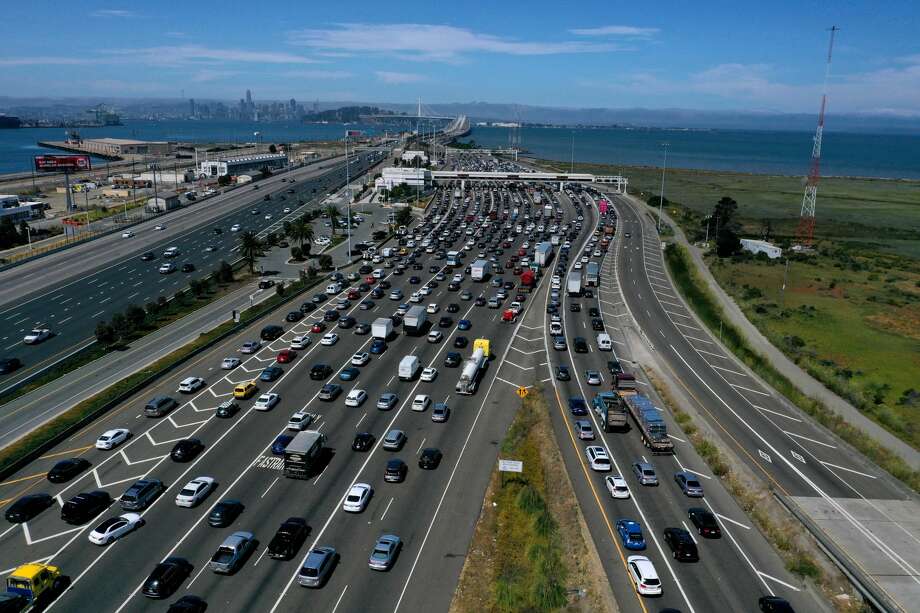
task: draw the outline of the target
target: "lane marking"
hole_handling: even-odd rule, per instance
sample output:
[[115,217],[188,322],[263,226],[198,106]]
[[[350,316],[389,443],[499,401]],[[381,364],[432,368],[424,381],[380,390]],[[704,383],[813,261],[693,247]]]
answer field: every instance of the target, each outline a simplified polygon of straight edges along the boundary
[[834,464],[824,461],[820,461],[820,463],[827,467],[831,467],[835,468],[856,474],[873,479],[877,478],[876,476]]
[[828,448],[834,449],[838,448],[835,445],[829,444],[806,436],[783,430],[786,435],[808,441],[817,444],[821,445]]

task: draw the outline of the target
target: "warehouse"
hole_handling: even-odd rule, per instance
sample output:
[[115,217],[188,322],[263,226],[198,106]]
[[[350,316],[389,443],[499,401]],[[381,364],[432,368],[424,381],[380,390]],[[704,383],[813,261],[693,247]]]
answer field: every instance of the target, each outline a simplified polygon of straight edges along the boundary
[[754,254],[764,253],[771,259],[775,259],[782,256],[782,248],[762,240],[748,239],[741,239],[740,241],[743,250],[750,252]]
[[227,175],[232,176],[243,174],[251,174],[266,168],[273,170],[283,168],[289,164],[286,154],[261,154],[229,158],[222,160],[207,160],[199,162],[198,173],[198,178],[214,178]]
[[167,155],[173,152],[175,143],[163,141],[144,141],[127,139],[107,138],[83,139],[79,144],[80,150],[89,153],[93,153],[109,157],[120,157],[128,155]]

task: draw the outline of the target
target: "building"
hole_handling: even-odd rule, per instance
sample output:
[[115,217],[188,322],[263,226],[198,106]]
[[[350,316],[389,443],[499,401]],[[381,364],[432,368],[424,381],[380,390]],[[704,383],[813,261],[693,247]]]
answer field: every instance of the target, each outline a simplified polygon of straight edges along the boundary
[[419,158],[419,163],[422,164],[426,163],[428,160],[428,156],[424,151],[414,150],[407,150],[402,153],[401,158],[402,161],[414,164],[416,158]]
[[168,155],[174,152],[175,143],[163,141],[143,141],[127,139],[106,138],[98,139],[83,139],[80,143],[80,150],[89,153],[94,153],[111,157],[119,157],[127,155]]
[[431,174],[429,170],[404,167],[387,167],[382,170],[381,177],[377,178],[374,183],[375,189],[379,190],[384,189],[391,190],[398,185],[407,185],[411,187],[417,187],[424,189],[431,185]]
[[775,259],[782,256],[782,249],[772,244],[762,240],[748,239],[740,239],[741,245],[743,250],[750,252],[754,254],[764,253],[771,259]]
[[194,181],[196,176],[193,170],[160,170],[155,172],[151,171],[144,172],[134,177],[139,184],[144,183],[152,186],[155,178],[156,183],[160,185],[165,185],[189,182]]
[[10,218],[13,223],[16,224],[22,221],[27,221],[42,218],[44,211],[51,207],[42,201],[29,201],[23,200],[17,195],[0,195],[0,218]]
[[198,173],[198,178],[214,178],[227,175],[234,176],[251,172],[259,172],[262,168],[277,169],[288,166],[288,159],[287,154],[278,154],[262,154],[229,158],[222,160],[207,160],[199,162]]
[[161,194],[157,197],[148,199],[145,207],[147,212],[155,213],[160,212],[165,212],[179,208],[180,202],[177,194]]

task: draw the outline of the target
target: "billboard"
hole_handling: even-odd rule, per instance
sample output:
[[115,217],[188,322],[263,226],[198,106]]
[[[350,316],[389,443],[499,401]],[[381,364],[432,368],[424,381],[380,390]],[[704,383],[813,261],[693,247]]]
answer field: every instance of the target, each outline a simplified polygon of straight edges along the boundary
[[34,157],[35,170],[38,172],[69,172],[86,171],[91,170],[91,158],[87,155],[40,155]]
[[361,130],[347,130],[346,133],[346,137],[359,137],[364,135],[364,132]]

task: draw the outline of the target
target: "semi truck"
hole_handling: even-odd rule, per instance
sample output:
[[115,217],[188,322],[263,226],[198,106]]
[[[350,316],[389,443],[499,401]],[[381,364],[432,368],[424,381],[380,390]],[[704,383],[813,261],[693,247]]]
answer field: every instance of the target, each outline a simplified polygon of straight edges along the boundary
[[566,287],[568,296],[575,297],[580,297],[582,290],[582,276],[580,271],[573,271],[568,274]]
[[534,289],[537,283],[537,276],[535,272],[528,269],[523,271],[520,277],[520,288],[522,292],[529,293]]
[[551,259],[553,250],[551,242],[542,242],[537,244],[534,250],[534,255],[533,262],[542,267],[546,267]]
[[594,410],[602,424],[605,432],[617,431],[626,429],[627,425],[627,410],[623,400],[617,393],[605,391],[596,394],[593,400],[593,406]]
[[305,430],[298,433],[285,448],[283,473],[285,477],[296,479],[309,479],[313,474],[317,463],[322,453],[323,447],[327,437],[318,431]]
[[471,264],[470,271],[471,277],[473,281],[481,281],[485,280],[491,269],[490,262],[484,259],[478,259]]
[[470,358],[463,361],[460,378],[456,385],[455,390],[458,394],[465,395],[471,395],[476,392],[481,375],[486,365],[488,356],[481,347],[475,348]]
[[643,444],[654,454],[673,454],[673,443],[668,436],[666,424],[662,418],[660,412],[648,398],[640,394],[634,393],[619,394],[639,430]]
[[403,319],[403,328],[406,334],[410,336],[418,336],[424,334],[427,321],[427,317],[425,307],[416,305],[410,308]]
[[636,381],[634,375],[624,372],[614,374],[613,386],[614,390],[620,395],[622,396],[636,393]]
[[373,338],[378,339],[387,340],[393,335],[393,321],[389,318],[378,318],[373,321],[371,333]]
[[599,283],[599,277],[600,271],[598,262],[591,261],[586,264],[585,271],[585,285],[588,287],[597,287]]

